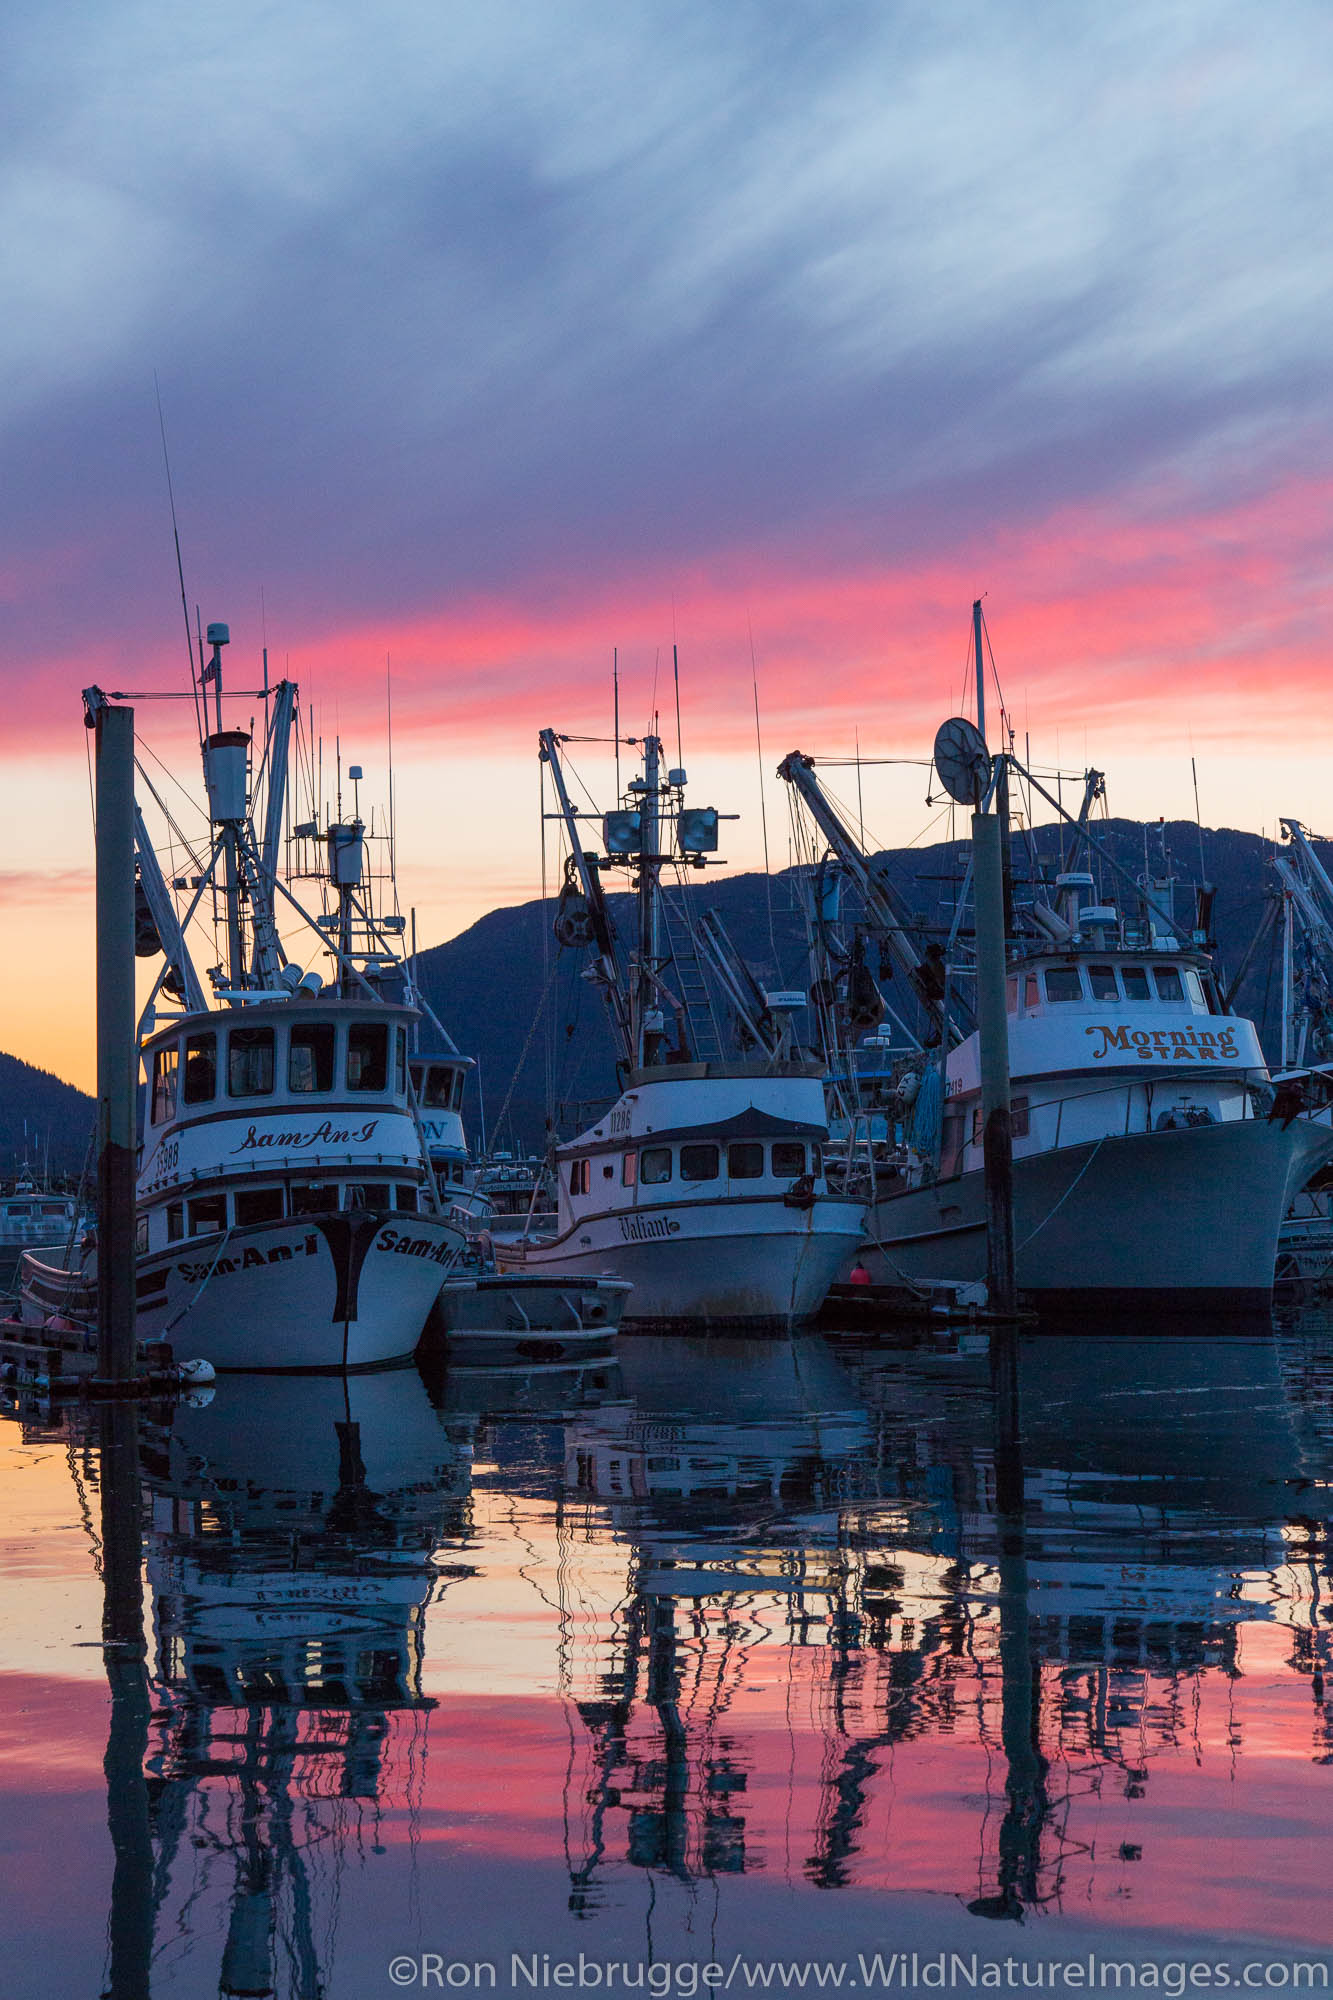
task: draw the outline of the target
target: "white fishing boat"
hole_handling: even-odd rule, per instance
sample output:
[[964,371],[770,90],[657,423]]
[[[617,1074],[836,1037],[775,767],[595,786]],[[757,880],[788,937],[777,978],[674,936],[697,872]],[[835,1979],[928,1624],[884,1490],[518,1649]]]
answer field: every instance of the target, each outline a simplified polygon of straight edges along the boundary
[[[569,863],[555,926],[562,943],[593,948],[592,976],[606,999],[621,1060],[621,1092],[606,1114],[554,1151],[559,1204],[556,1230],[494,1245],[499,1272],[622,1278],[634,1284],[624,1323],[784,1331],[816,1313],[839,1266],[850,1258],[862,1234],[861,1206],[829,1195],[821,1152],[827,1133],[822,1068],[794,1046],[789,1015],[805,996],[764,993],[731,951],[719,924],[696,921],[683,898],[672,895],[662,877],[673,862],[700,868],[717,847],[717,811],[685,807],[683,769],[662,770],[661,743],[654,735],[643,739],[643,775],[632,780],[625,800],[602,820],[605,859],[587,853],[563,773],[559,738],[547,730],[540,741],[569,845]],[[617,939],[602,884],[602,868],[619,863],[635,873],[637,931],[628,953]],[[728,1049],[723,1013],[737,1026],[738,1054]]]
[[[377,911],[364,867],[366,831],[358,811],[319,828],[318,815],[295,829],[299,875],[317,880],[325,909],[309,920],[277,872],[284,827],[287,757],[297,692],[289,682],[264,693],[273,709],[260,767],[266,775],[263,835],[254,830],[249,731],[223,727],[221,658],[227,627],[208,627],[214,658],[201,677],[210,846],[172,886],[187,905],[179,917],[139,813],[137,854],[146,950],[162,954],[162,965],[139,1026],[145,1094],[137,1194],[137,1298],[139,1338],[205,1357],[221,1370],[362,1370],[411,1357],[438,1289],[464,1247],[464,1231],[441,1213],[422,1138],[408,1065],[409,1030],[418,1018],[407,969],[394,951],[404,920]],[[22,1312],[27,1321],[85,1310],[96,1249],[57,1268],[33,1256],[24,1258]],[[279,895],[312,927],[335,970],[330,983],[291,960],[278,932]],[[210,1007],[187,944],[188,925],[211,891],[222,945]]]
[[78,1196],[51,1186],[48,1179],[35,1173],[25,1162],[19,1171],[11,1188],[0,1196],[0,1280],[11,1275],[21,1254],[26,1250],[47,1247],[61,1247],[79,1240],[89,1222],[84,1202]]
[[[958,801],[995,798],[1008,854],[1008,786],[1019,784],[1053,808],[1116,890],[1114,901],[1088,871],[1067,868],[1056,876],[1053,908],[1038,889],[1024,918],[1029,934],[1008,940],[1007,1016],[1011,1106],[1013,1233],[1018,1291],[1044,1310],[1250,1313],[1270,1306],[1280,1228],[1295,1196],[1333,1151],[1333,1133],[1297,1080],[1274,1087],[1253,1023],[1228,1011],[1207,948],[1211,890],[1184,922],[1175,915],[1172,870],[1132,877],[1097,840],[1088,821],[1103,775],[1089,771],[1077,820],[1011,752],[990,758],[980,731],[956,717],[937,734],[934,762],[943,787]],[[904,977],[925,1026],[896,1066],[894,1107],[902,1142],[893,1161],[877,1161],[862,1260],[872,1279],[890,1285],[983,1281],[988,1265],[980,1039],[958,1022],[970,973],[958,910],[946,946],[925,937],[821,787],[812,759],[794,751],[780,768],[863,897],[864,921]]]
[[[1047,1309],[1096,1305],[1139,1310],[1263,1311],[1271,1298],[1279,1230],[1295,1195],[1333,1150],[1333,1133],[1273,1088],[1253,1023],[1225,1012],[1207,955],[1164,927],[1131,925],[1114,906],[1092,900],[1091,876],[1069,872],[1057,881],[1056,936],[1013,957],[1008,978],[1015,1251],[1019,1287]],[[899,1188],[881,1194],[872,1208],[866,1261],[873,1277],[983,1279],[987,1270],[979,1041],[974,1032],[947,1054],[939,1137],[916,1118]]]

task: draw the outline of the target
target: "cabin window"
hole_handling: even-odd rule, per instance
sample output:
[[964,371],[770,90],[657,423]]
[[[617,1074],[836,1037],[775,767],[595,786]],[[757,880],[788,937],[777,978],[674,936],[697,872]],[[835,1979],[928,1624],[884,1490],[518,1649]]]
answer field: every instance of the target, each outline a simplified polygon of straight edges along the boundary
[[149,1247],[149,1240],[148,1219],[145,1214],[136,1219],[136,1253],[146,1253]]
[[941,1178],[949,1178],[957,1173],[963,1138],[963,1116],[961,1108],[947,1109],[943,1117],[940,1173]]
[[233,1197],[235,1224],[240,1227],[283,1219],[285,1206],[283,1189],[279,1186],[238,1190]]
[[316,1215],[336,1211],[339,1206],[339,1188],[337,1183],[324,1182],[307,1184],[293,1185],[289,1191],[292,1216]]
[[184,1236],[184,1212],[183,1205],[179,1203],[168,1204],[166,1211],[167,1239],[169,1243],[181,1240]]
[[636,1152],[629,1152],[622,1156],[621,1173],[621,1185],[627,1187],[632,1187],[636,1186],[638,1157]]
[[461,1110],[466,1086],[466,1072],[460,1069],[455,1072],[453,1081],[452,1106],[455,1110]]
[[154,1053],[153,1068],[151,1122],[156,1125],[175,1117],[177,1101],[178,1050],[175,1044],[158,1050]]
[[984,1136],[984,1130],[982,1114],[982,1108],[979,1104],[973,1108],[972,1114],[970,1138],[974,1146],[983,1144]]
[[672,1175],[672,1156],[670,1147],[652,1147],[643,1150],[640,1163],[641,1180],[644,1185],[658,1185],[670,1182]]
[[232,1029],[228,1043],[228,1094],[233,1097],[249,1097],[271,1094],[274,1087],[274,1030],[268,1027]]
[[186,1104],[212,1101],[216,1093],[217,1073],[216,1036],[212,1031],[186,1036],[182,1097]]
[[397,1184],[394,1189],[394,1205],[397,1210],[408,1213],[417,1213],[419,1207],[418,1190],[415,1185]]
[[388,1183],[368,1183],[364,1184],[352,1184],[347,1187],[345,1206],[349,1209],[384,1209],[390,1206],[390,1191]]
[[348,1030],[347,1066],[346,1073],[348,1089],[358,1091],[384,1091],[388,1081],[388,1027],[382,1023],[354,1023]]
[[764,1172],[764,1149],[760,1142],[733,1142],[728,1149],[728,1177],[734,1180],[760,1179]]
[[1050,1003],[1076,1002],[1083,997],[1081,977],[1077,966],[1060,966],[1047,969],[1044,974],[1046,999]]
[[585,1194],[589,1192],[591,1176],[590,1171],[591,1163],[587,1158],[573,1161],[570,1170],[569,1186],[571,1194]]
[[772,1171],[775,1177],[784,1178],[789,1176],[798,1177],[806,1172],[806,1151],[803,1142],[774,1142],[772,1149]]
[[1114,965],[1094,964],[1088,967],[1090,990],[1094,1000],[1116,1001],[1120,997]]
[[1179,969],[1172,965],[1154,965],[1153,971],[1158,997],[1164,1003],[1183,1003],[1184,994]]
[[720,1155],[718,1145],[710,1144],[683,1144],[680,1150],[680,1176],[682,1180],[695,1183],[715,1180],[719,1177],[720,1165]]
[[399,1026],[395,1031],[395,1090],[397,1095],[405,1097],[407,1088],[407,1038],[405,1029]]
[[292,1026],[290,1034],[288,1076],[289,1089],[295,1094],[326,1092],[333,1089],[335,1058],[335,1028],[327,1022]]
[[69,1219],[72,1213],[72,1205],[62,1201],[43,1201],[40,1205],[40,1214],[45,1217],[58,1217]]
[[189,1232],[191,1237],[223,1230],[227,1222],[227,1204],[225,1195],[220,1194],[192,1200],[188,1204]]
[[1150,997],[1147,969],[1142,966],[1134,965],[1122,966],[1122,974],[1125,996],[1130,1001],[1147,1001]]
[[1030,1100],[1025,1096],[1011,1099],[1011,1136],[1015,1138],[1028,1136],[1030,1129]]
[[1039,998],[1038,981],[1035,974],[1027,974],[1025,980],[1025,1008],[1034,1009],[1039,1006]]
[[420,1101],[423,1108],[432,1109],[450,1109],[455,1074],[450,1067],[432,1064],[425,1072],[420,1091]]
[[1009,976],[1006,981],[1006,1009],[1009,1014],[1014,1014],[1018,1011],[1019,1001],[1018,997],[1019,983],[1017,976]]
[[602,1179],[611,1181],[614,1177],[614,1166],[612,1162],[608,1161],[602,1165]]
[[818,1142],[813,1142],[811,1146],[811,1173],[817,1179],[822,1177],[824,1170],[822,1145]]
[[1192,968],[1184,968],[1183,974],[1187,996],[1194,1007],[1202,1009],[1205,1005],[1203,992],[1198,973]]

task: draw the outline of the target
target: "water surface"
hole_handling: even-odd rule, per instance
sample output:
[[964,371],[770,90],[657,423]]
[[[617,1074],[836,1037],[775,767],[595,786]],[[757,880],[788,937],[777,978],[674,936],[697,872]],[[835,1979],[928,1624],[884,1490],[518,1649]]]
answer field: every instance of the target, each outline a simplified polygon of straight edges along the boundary
[[366,1996],[442,1985],[508,1991],[607,1983],[607,1964],[657,1968],[659,1990],[686,1992],[710,1963],[751,1991],[767,1962],[841,1964],[843,1985],[867,1985],[865,1954],[901,1952],[954,1952],[1031,1968],[1103,1950],[1121,1962],[1267,1964],[1266,1987],[1290,1983],[1289,1957],[1328,1962],[1327,1843],[1333,1787],[1328,1519],[1333,1483],[1333,1325],[1315,1316],[1254,1338],[1025,1338],[999,1394],[985,1339],[625,1341],[613,1366],[316,1380],[224,1378],[200,1406],[90,1416],[26,1409],[0,1416],[0,1881],[7,1931],[5,1994]]

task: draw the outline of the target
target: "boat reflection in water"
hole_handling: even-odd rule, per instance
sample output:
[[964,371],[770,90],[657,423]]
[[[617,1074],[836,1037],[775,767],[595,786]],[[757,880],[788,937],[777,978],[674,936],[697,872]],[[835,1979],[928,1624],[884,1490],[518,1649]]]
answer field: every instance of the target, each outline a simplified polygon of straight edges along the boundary
[[[890,1351],[821,1340],[627,1340],[613,1367],[381,1375],[348,1381],[233,1381],[138,1440],[156,1662],[151,1723],[122,1701],[122,1774],[141,1731],[153,1863],[135,1873],[133,1826],[117,1836],[121,1921],[137,1880],[153,1936],[153,1994],[379,1991],[386,1961],[407,1942],[498,1964],[507,1991],[511,1952],[640,1960],[853,1955],[882,1945],[1059,1954],[1137,1927],[1140,1957],[1179,1937],[1247,1936],[1286,1946],[1319,1938],[1333,1737],[1327,1674],[1333,1334],[1309,1327],[1250,1341],[1027,1340],[1006,1351],[934,1334]],[[994,1922],[1040,1917],[1042,1944],[997,1942]],[[1270,1825],[1284,1833],[1280,1867],[1259,1860]]]
[[147,1568],[156,1659],[156,1707],[147,1763],[154,1795],[157,1938],[186,1937],[197,1927],[191,1909],[222,1892],[228,1903],[219,1992],[251,1995],[322,1992],[334,1941],[328,1933],[346,1850],[375,1852],[380,1804],[420,1801],[424,1712],[422,1669],[425,1610],[468,1566],[436,1558],[441,1542],[458,1536],[468,1503],[470,1445],[435,1412],[414,1370],[362,1377],[221,1382],[211,1401],[177,1411],[169,1429],[141,1433],[141,1460],[149,1512]]
[[[633,1401],[568,1426],[566,1481],[633,1548],[613,1646],[568,1676],[587,1738],[572,1801],[575,1910],[595,1905],[597,1881],[626,1863],[685,1879],[776,1868],[824,1890],[851,1886],[948,1891],[981,1919],[1103,1910],[1134,1919],[1318,1935],[1314,1845],[1290,1857],[1267,1910],[1251,1886],[1264,1809],[1239,1781],[1250,1742],[1266,1779],[1276,1736],[1318,1787],[1292,1804],[1318,1830],[1333,1760],[1333,1713],[1326,1698],[1329,1449],[1301,1396],[1312,1367],[1287,1342],[1021,1339],[1007,1356],[937,1338],[891,1355],[801,1342],[768,1355],[627,1341],[621,1367]],[[1222,1806],[1241,1847],[1223,1866],[1206,1815]]]

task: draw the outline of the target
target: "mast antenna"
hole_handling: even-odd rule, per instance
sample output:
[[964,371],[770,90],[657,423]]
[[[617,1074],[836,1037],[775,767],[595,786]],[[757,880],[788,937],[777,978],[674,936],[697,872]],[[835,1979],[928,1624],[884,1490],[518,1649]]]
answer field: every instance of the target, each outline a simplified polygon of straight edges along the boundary
[[[200,715],[199,688],[196,672],[194,648],[189,624],[188,601],[183,572],[183,563],[178,528],[159,380],[155,369],[154,383],[167,484],[182,607],[187,640],[187,653],[190,667],[192,690],[196,711],[197,724],[201,741],[206,732],[205,720]],[[200,664],[202,667],[202,643],[200,649]]]
[[683,751],[681,733],[680,689],[679,682],[678,651],[677,646],[673,640],[673,674],[678,746],[678,768],[683,768]]
[[615,785],[617,804],[621,794],[620,767],[618,648],[613,648],[613,727],[615,766]]
[[759,701],[757,679],[757,664],[753,636],[752,623],[747,616],[747,628],[750,644],[756,740],[766,892],[768,929],[776,976],[780,976],[780,966],[774,933],[771,869],[769,851]]
[[393,890],[395,915],[400,913],[396,872],[396,810],[394,780],[392,727],[391,656],[386,650],[386,702],[388,770],[388,832],[390,877]]

